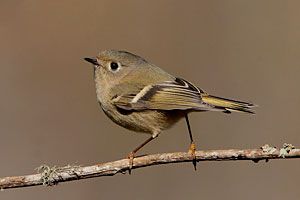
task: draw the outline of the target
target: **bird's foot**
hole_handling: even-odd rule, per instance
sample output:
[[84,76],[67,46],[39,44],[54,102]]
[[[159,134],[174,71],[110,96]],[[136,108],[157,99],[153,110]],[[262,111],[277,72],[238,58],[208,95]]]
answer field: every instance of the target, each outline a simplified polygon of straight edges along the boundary
[[191,154],[193,161],[192,160],[193,164],[195,170],[195,172],[197,168],[196,165],[197,167],[196,153],[195,155],[196,150],[196,146],[194,142],[192,142],[189,148],[189,149],[188,153]]
[[128,156],[127,157],[129,161],[129,168],[128,169],[130,175],[131,173],[131,172],[133,165],[133,160],[135,156],[134,152],[130,152]]

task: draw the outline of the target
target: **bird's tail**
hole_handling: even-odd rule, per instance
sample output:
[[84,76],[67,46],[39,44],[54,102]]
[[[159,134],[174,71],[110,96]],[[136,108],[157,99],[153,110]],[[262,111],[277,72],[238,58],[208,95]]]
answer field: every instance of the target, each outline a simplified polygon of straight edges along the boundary
[[231,113],[231,111],[240,112],[242,112],[254,114],[254,110],[253,112],[252,108],[257,106],[251,103],[239,101],[228,99],[223,98],[210,95],[203,95],[202,98],[203,102],[214,107],[215,108],[222,111],[222,109],[224,113]]

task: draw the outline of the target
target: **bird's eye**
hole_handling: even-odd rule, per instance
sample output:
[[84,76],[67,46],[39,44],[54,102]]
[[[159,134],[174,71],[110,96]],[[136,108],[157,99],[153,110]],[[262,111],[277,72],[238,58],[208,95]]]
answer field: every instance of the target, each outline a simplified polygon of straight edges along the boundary
[[119,66],[119,64],[115,62],[111,62],[110,65],[111,70],[114,71],[118,70]]

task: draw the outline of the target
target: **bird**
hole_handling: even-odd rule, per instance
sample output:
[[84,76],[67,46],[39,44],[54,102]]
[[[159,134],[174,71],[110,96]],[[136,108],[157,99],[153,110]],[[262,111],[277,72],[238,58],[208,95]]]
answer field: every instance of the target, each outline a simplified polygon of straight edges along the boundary
[[190,141],[189,152],[192,158],[194,167],[196,171],[196,157],[195,155],[196,147],[192,133],[188,115],[193,112],[218,111],[229,114],[233,112],[240,112],[254,114],[253,107],[256,107],[253,103],[229,99],[212,95],[188,81],[182,78],[173,76],[162,69],[139,56],[130,52],[121,50],[103,50],[95,57],[86,57],[83,59],[93,65],[97,100],[101,108],[110,119],[117,124],[125,128],[136,132],[149,134],[150,135],[146,140],[131,151],[127,157],[129,160],[129,165],[128,169],[130,174],[133,165],[135,154],[143,147],[158,136],[165,130],[170,128],[180,120],[184,118],[186,122]]

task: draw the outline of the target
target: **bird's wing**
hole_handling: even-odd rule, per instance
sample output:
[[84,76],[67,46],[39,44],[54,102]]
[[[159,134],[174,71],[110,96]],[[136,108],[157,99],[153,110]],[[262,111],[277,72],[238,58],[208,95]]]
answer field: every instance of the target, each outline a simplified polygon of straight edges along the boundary
[[210,110],[215,109],[202,101],[202,95],[206,95],[206,93],[192,84],[180,78],[176,78],[175,80],[171,81],[165,81],[161,83],[151,85],[147,85],[137,92],[135,93],[121,95],[114,98],[113,101],[116,106],[122,109],[129,110]]

